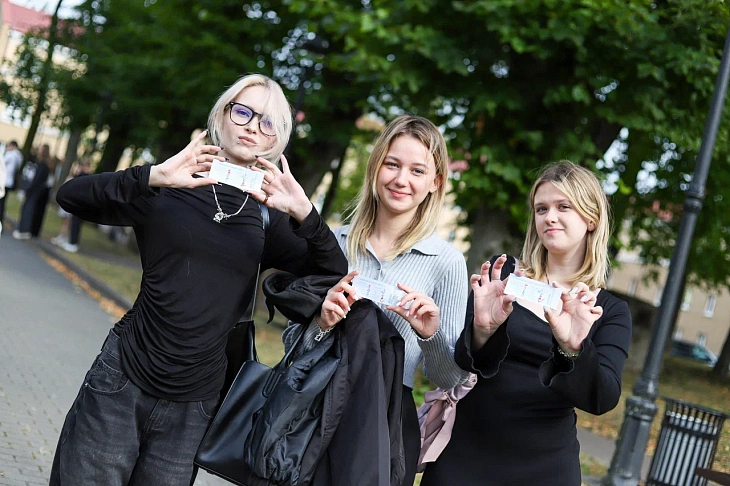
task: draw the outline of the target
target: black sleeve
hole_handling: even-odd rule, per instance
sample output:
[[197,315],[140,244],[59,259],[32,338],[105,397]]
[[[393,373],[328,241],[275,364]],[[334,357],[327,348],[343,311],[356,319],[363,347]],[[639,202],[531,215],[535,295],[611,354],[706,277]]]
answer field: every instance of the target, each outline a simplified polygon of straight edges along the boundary
[[500,364],[506,357],[510,342],[507,331],[509,317],[489,339],[482,348],[476,351],[472,350],[472,338],[474,311],[472,290],[469,295],[466,315],[465,326],[455,346],[455,361],[464,370],[477,374],[482,378],[492,378],[499,370]]
[[604,302],[604,315],[594,324],[595,328],[584,341],[582,350],[578,358],[572,361],[561,356],[557,351],[557,344],[553,338],[553,357],[541,365],[539,372],[540,379],[543,385],[551,388],[571,401],[575,407],[590,413],[598,415],[608,412],[617,405],[621,395],[621,378],[631,339],[632,323],[630,312],[627,303],[610,295],[610,300]]
[[280,212],[271,210],[271,228],[267,233],[262,264],[262,270],[269,268],[275,268],[293,273],[298,276],[315,275],[346,275],[348,267],[347,260],[337,242],[336,237],[313,206],[311,211],[304,221],[300,224],[294,219]]
[[[481,349],[472,351],[472,338],[474,314],[474,298],[473,291],[469,293],[464,329],[456,344],[455,351],[455,360],[462,369],[477,374],[483,378],[490,378],[498,372],[500,364],[506,356],[509,345],[509,340],[507,329],[509,322],[509,317],[489,339]],[[515,271],[517,259],[509,255],[501,271],[500,279],[504,280]],[[493,265],[499,255],[490,257],[490,263]]]
[[56,197],[59,205],[65,210],[84,220],[100,224],[123,226],[132,226],[140,223],[151,206],[152,200],[156,192],[149,187],[150,165],[146,165],[132,167],[122,171],[77,177],[66,182],[58,189]]

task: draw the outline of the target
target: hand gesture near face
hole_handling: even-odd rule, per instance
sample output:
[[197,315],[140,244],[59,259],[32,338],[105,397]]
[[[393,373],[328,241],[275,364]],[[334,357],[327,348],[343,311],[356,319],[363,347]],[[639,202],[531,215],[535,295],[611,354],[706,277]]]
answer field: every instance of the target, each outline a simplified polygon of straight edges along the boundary
[[194,173],[209,171],[213,160],[225,160],[224,157],[209,154],[212,152],[217,153],[222,149],[218,146],[201,144],[208,132],[204,130],[199,134],[182,150],[162,163],[152,167],[150,172],[149,187],[158,187],[191,188],[209,185],[217,184],[216,180],[207,177],[193,178]]
[[[433,299],[422,293],[402,284],[398,284],[398,288],[406,292],[406,295],[402,298],[397,306],[387,306],[386,308],[394,312],[404,318],[418,334],[422,339],[427,339],[433,336],[439,328],[440,324],[440,309],[435,303]],[[410,302],[408,308],[404,307]]]
[[558,312],[545,308],[545,315],[555,338],[562,350],[568,353],[576,353],[581,351],[583,342],[587,336],[594,322],[600,318],[603,312],[602,307],[596,305],[596,294],[590,291],[589,287],[583,283],[578,283],[571,291],[554,283],[554,287],[561,288],[562,311]]
[[[481,275],[472,275],[470,281],[474,296],[474,312],[473,349],[480,349],[486,342],[507,319],[513,310],[513,303],[515,297],[504,293],[507,281],[500,280],[501,270],[507,260],[507,255],[501,255],[495,262],[493,266],[487,261],[481,266]],[[524,270],[519,270],[514,273],[519,276],[524,275]]]
[[260,193],[251,193],[256,200],[270,207],[290,215],[301,223],[308,216],[312,209],[311,202],[301,186],[292,175],[286,157],[281,155],[281,170],[274,164],[260,157],[257,158],[257,162],[262,165],[264,169],[253,166],[253,170],[264,173],[264,183]]
[[355,290],[351,285],[353,278],[359,274],[359,270],[354,270],[341,279],[338,283],[329,290],[322,305],[318,323],[322,331],[327,331],[340,321],[345,318],[352,304],[359,299]]

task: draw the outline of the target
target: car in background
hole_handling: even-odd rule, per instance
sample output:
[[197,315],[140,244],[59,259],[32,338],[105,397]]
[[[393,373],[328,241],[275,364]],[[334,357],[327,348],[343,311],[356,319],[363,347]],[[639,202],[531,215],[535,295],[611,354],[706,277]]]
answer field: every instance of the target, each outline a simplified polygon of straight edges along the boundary
[[714,367],[718,358],[707,348],[696,343],[682,340],[673,339],[670,353],[673,355],[689,359],[703,364],[707,366]]

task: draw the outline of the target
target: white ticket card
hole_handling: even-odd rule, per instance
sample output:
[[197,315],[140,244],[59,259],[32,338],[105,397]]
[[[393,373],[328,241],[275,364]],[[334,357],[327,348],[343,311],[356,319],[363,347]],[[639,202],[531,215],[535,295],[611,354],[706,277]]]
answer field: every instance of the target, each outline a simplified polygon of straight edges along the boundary
[[[353,279],[351,283],[358,295],[360,297],[369,299],[380,305],[386,306],[391,305],[395,306],[399,303],[401,299],[406,293],[394,286],[369,278],[357,275]],[[404,307],[408,308],[408,305]]]
[[209,173],[209,177],[219,182],[236,187],[244,191],[250,192],[261,191],[264,174],[245,167],[239,166],[231,163],[214,160]]
[[520,277],[514,274],[510,274],[504,292],[510,295],[557,310],[561,308],[561,296],[562,290],[545,283],[525,277]]

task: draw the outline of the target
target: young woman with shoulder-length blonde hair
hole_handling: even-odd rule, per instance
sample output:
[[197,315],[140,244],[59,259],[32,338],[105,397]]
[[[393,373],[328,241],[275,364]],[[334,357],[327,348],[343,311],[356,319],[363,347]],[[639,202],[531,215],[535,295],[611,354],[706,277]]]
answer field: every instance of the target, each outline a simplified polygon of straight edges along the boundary
[[468,288],[466,265],[463,255],[435,233],[445,194],[445,185],[448,174],[448,155],[445,140],[436,126],[428,120],[419,116],[403,115],[389,123],[378,138],[367,163],[366,176],[351,217],[351,225],[333,230],[348,259],[350,273],[328,292],[320,314],[310,326],[304,340],[306,346],[312,346],[316,336],[325,334],[344,318],[358,295],[350,283],[357,274],[397,287],[406,293],[398,306],[388,306],[383,309],[405,341],[403,412],[403,431],[406,473],[404,484],[413,484],[420,448],[420,433],[412,391],[416,368],[422,360],[426,377],[444,390],[466,381],[469,374],[459,369],[453,358],[453,346],[463,326]]
[[[543,182],[550,182],[572,202],[575,211],[594,228],[586,234],[585,248],[586,254],[583,263],[576,273],[566,277],[565,282],[572,287],[580,281],[594,289],[605,285],[609,269],[608,246],[610,231],[610,212],[608,202],[603,189],[593,173],[581,166],[564,161],[547,167],[533,186],[529,198],[530,208],[534,203],[537,190]],[[539,280],[546,278],[548,251],[541,241],[535,225],[535,212],[531,210],[523,247],[521,262],[528,277]]]
[[385,162],[391,142],[398,137],[406,135],[419,141],[431,155],[435,168],[436,187],[433,191],[429,191],[424,200],[418,206],[415,213],[386,256],[388,258],[402,253],[419,241],[433,233],[436,229],[446,193],[445,179],[448,175],[448,152],[442,135],[434,125],[426,120],[408,116],[402,116],[389,123],[378,139],[369,158],[364,183],[356,200],[355,207],[352,213],[348,242],[348,254],[357,256],[358,251],[365,252],[367,239],[375,228],[380,200],[377,188],[378,173]]
[[[483,264],[480,275],[471,276],[472,291],[464,330],[456,345],[455,358],[462,369],[476,373],[479,379],[471,392],[458,403],[451,439],[436,462],[427,466],[421,486],[501,486],[507,484],[553,486],[581,486],[575,408],[599,415],[616,407],[621,395],[621,376],[631,340],[631,317],[627,303],[603,290],[608,264],[609,212],[607,198],[596,176],[587,169],[568,161],[562,161],[543,169],[529,195],[530,216],[520,270],[514,257],[502,255]],[[507,278],[513,272],[559,288],[561,303],[556,310],[505,293]]]

